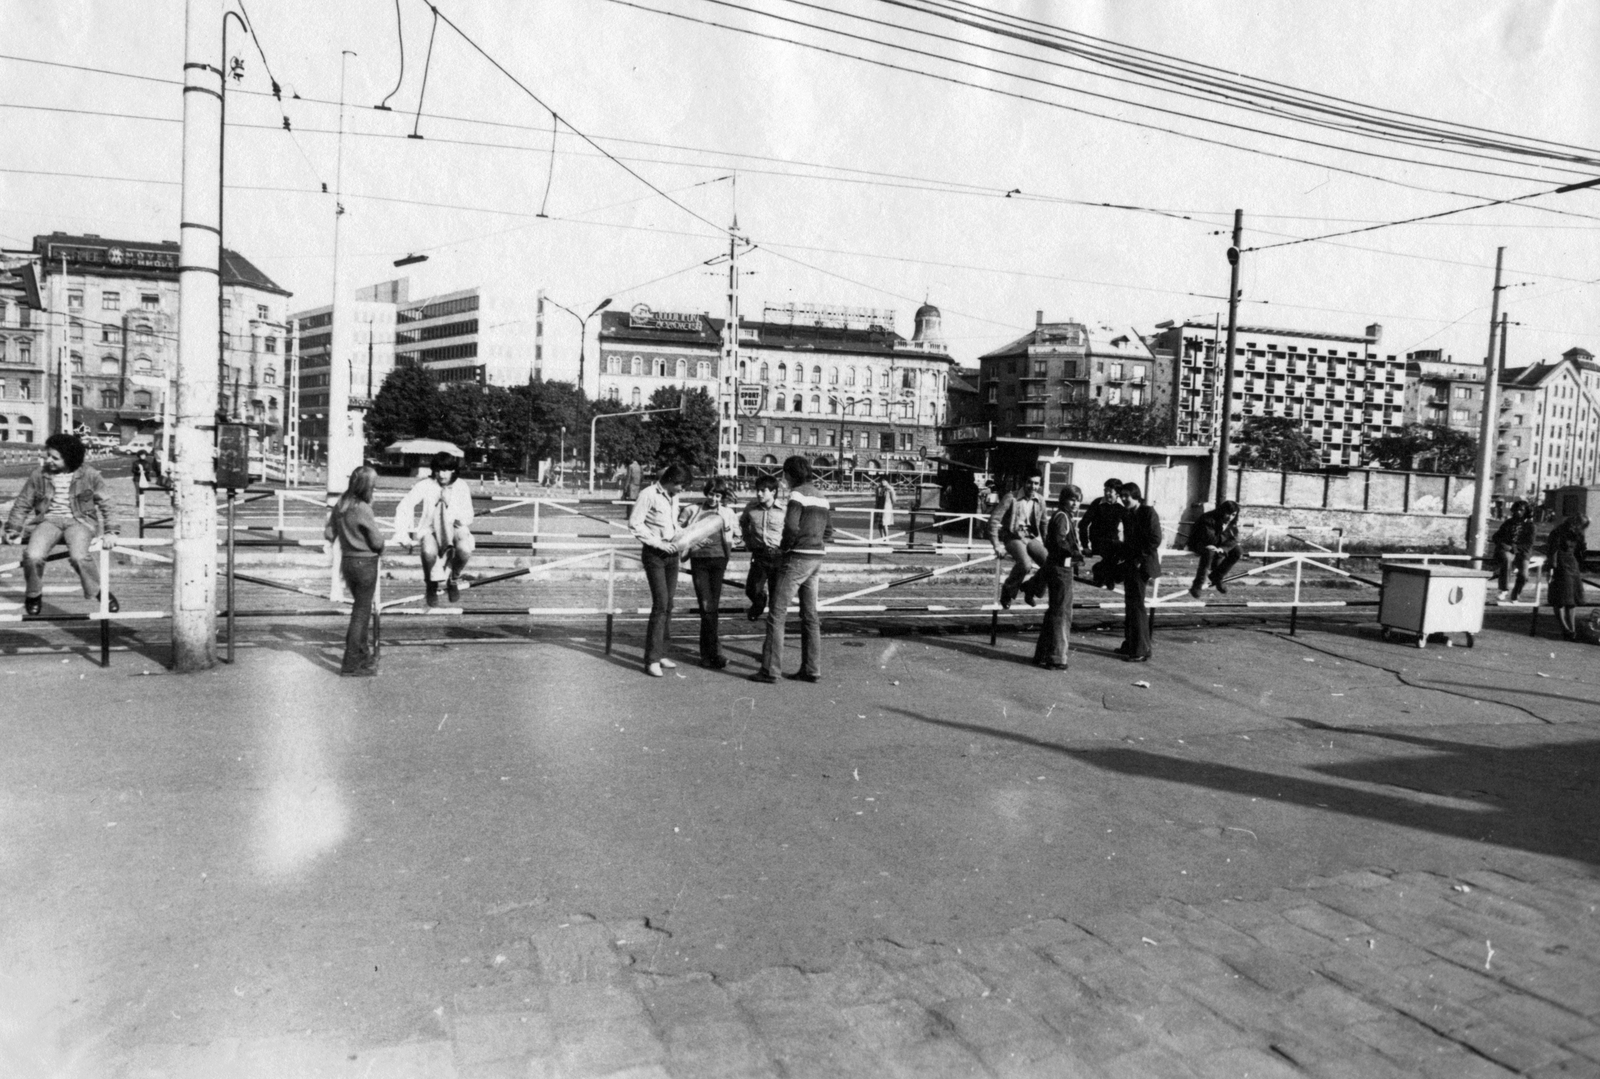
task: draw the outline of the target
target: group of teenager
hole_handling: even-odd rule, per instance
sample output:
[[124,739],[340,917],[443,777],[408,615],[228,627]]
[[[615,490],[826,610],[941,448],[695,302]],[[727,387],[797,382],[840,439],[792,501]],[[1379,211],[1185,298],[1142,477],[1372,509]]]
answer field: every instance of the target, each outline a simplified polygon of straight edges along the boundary
[[[1549,573],[1547,601],[1555,611],[1565,640],[1578,640],[1576,608],[1586,603],[1582,570],[1587,553],[1586,533],[1590,518],[1578,513],[1563,520],[1547,535],[1544,552]],[[1516,602],[1526,584],[1528,563],[1535,546],[1535,521],[1531,506],[1524,499],[1511,503],[1507,517],[1492,536],[1494,562],[1497,568],[1498,600]]]

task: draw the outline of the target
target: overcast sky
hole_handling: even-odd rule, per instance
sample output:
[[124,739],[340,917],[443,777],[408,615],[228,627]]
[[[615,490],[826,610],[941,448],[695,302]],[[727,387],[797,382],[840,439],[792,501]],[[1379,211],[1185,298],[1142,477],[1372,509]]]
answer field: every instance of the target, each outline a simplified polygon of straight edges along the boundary
[[[1035,313],[1149,329],[1158,321],[1225,311],[1227,232],[1235,206],[1246,210],[1246,248],[1551,189],[1600,170],[1448,155],[1256,116],[1033,61],[1088,64],[876,0],[636,0],[704,24],[600,0],[524,3],[447,0],[439,9],[564,120],[551,174],[550,114],[441,21],[417,121],[432,19],[422,0],[400,0],[404,77],[393,0],[246,0],[274,76],[298,99],[231,93],[227,149],[226,240],[295,294],[294,309],[326,303],[330,292],[334,182],[339,93],[342,50],[349,49],[343,176],[351,280],[362,284],[410,273],[413,296],[505,281],[586,312],[600,300],[723,313],[725,270],[701,264],[725,252],[732,213],[756,249],[741,258],[745,314],[787,301],[895,308],[902,333],[925,295],[943,310],[952,351],[963,363],[1027,330]],[[1143,0],[1137,3],[991,4],[992,9],[1153,51],[1181,70],[1203,64],[1398,111],[1584,147],[1600,145],[1600,6],[1586,0],[1472,2]],[[183,3],[0,3],[0,53],[96,69],[90,72],[0,59],[6,153],[0,170],[0,243],[15,247],[53,228],[130,239],[177,239],[181,140],[179,87],[106,73],[181,79]],[[1483,357],[1496,246],[1506,245],[1511,364],[1555,357],[1575,344],[1598,352],[1600,188],[1528,200],[1569,215],[1507,205],[1335,240],[1246,254],[1241,322],[1339,332],[1384,324],[1383,353],[1438,347],[1462,360]],[[553,313],[547,376],[572,377],[577,320]],[[244,59],[243,91],[268,88],[256,48],[235,31],[227,51]],[[1071,111],[1088,110],[1312,162],[1290,161]],[[916,70],[897,70],[724,28],[742,27]],[[1404,159],[1396,161],[1265,136],[1262,128]],[[915,35],[849,15],[934,31],[962,42]],[[1132,102],[1219,119],[1234,128],[1140,108]],[[622,160],[637,177],[571,133],[573,127]],[[393,259],[425,252],[430,261],[397,272]],[[1111,201],[1164,214],[1076,205]],[[133,114],[109,117],[14,106]],[[897,43],[966,63],[891,48]]]

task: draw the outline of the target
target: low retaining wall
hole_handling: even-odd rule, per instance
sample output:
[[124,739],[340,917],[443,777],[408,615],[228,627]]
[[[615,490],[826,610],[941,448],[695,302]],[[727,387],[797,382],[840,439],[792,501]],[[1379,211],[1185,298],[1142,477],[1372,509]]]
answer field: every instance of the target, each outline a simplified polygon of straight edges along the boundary
[[[1389,549],[1401,549],[1413,547],[1463,549],[1468,519],[1467,514],[1407,513],[1345,509],[1299,508],[1245,503],[1240,506],[1241,525],[1264,525],[1278,531],[1293,529],[1292,535],[1304,537],[1324,546],[1334,547],[1338,529],[1343,529],[1343,543],[1346,548],[1356,545]],[[1253,539],[1248,539],[1251,548],[1258,546]],[[1250,532],[1241,530],[1247,538]]]

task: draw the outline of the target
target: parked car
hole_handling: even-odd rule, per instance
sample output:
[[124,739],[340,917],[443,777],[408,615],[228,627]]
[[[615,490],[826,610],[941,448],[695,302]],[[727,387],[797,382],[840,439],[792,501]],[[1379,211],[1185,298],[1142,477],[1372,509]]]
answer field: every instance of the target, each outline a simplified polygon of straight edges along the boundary
[[129,455],[135,455],[142,450],[148,452],[154,452],[156,448],[154,435],[143,434],[134,436],[126,442],[115,447],[117,452]]

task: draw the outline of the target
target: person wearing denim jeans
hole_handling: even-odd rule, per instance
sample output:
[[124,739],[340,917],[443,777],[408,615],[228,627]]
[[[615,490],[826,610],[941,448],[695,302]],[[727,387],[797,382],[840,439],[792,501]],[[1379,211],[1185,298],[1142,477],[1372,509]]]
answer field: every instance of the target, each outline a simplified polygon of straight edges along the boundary
[[720,645],[719,626],[721,593],[731,552],[735,525],[733,510],[726,504],[733,498],[729,480],[717,476],[705,484],[705,504],[698,509],[691,508],[684,510],[685,528],[709,517],[716,517],[722,521],[721,531],[697,543],[686,537],[692,545],[686,553],[700,616],[699,650],[701,667],[719,670],[729,665]]
[[788,605],[798,596],[802,628],[802,659],[800,671],[791,677],[812,683],[820,680],[821,626],[818,594],[821,566],[827,542],[832,538],[831,504],[811,483],[810,463],[802,456],[792,456],[784,462],[783,474],[791,489],[786,511],[781,545],[782,565],[769,601],[761,667],[750,680],[773,684],[781,672]]
[[[0,535],[0,543],[27,543],[22,559],[25,585],[24,610],[28,616],[42,613],[43,574],[49,554],[58,543],[66,544],[70,564],[78,574],[85,598],[98,599],[101,592],[96,560],[88,549],[94,539],[117,535],[110,493],[100,473],[85,462],[86,449],[78,436],[59,432],[46,439],[43,464],[28,476],[13,504]],[[107,592],[106,607],[113,614],[121,609],[115,596]]]
[[670,622],[679,566],[679,549],[674,541],[679,531],[680,510],[677,496],[687,477],[686,470],[680,465],[670,465],[661,472],[656,482],[640,492],[629,516],[629,528],[642,543],[641,560],[651,595],[651,609],[648,621],[644,661],[646,674],[662,678],[664,669],[676,668],[676,663],[666,656],[670,640]]
[[1048,558],[1039,574],[1045,580],[1048,597],[1048,612],[1041,629],[1033,658],[1035,665],[1051,670],[1066,670],[1068,665],[1068,641],[1071,624],[1074,572],[1083,559],[1073,519],[1082,497],[1079,487],[1069,484],[1060,489],[1056,509],[1045,528],[1044,543]]
[[339,543],[341,575],[352,596],[352,607],[340,672],[344,676],[376,676],[378,672],[378,643],[373,633],[374,599],[377,587],[380,559],[385,543],[372,510],[371,501],[377,478],[375,469],[362,465],[351,472],[345,492],[334,505],[325,528],[325,540]]
[[776,501],[779,484],[775,476],[763,475],[755,480],[755,497],[745,508],[740,517],[740,530],[751,561],[744,590],[750,605],[746,617],[751,623],[761,619],[765,612],[769,596],[775,588],[782,559],[780,551],[785,510],[778,507]]

